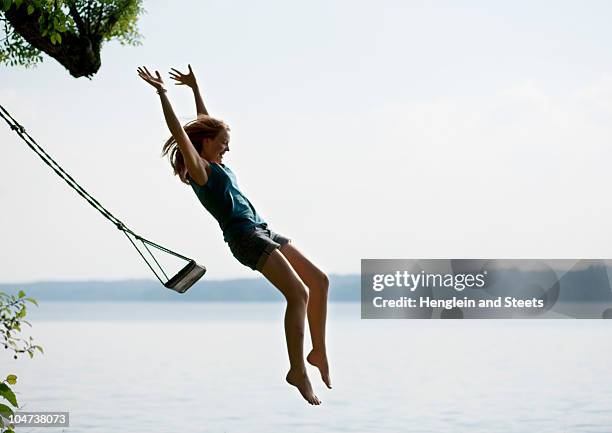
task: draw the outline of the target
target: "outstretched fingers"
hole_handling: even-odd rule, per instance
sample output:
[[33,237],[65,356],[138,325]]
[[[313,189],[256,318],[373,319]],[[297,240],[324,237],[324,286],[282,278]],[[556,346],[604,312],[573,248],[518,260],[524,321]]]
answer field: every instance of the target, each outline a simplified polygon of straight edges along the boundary
[[171,68],[171,72],[169,74],[171,79],[175,80],[176,81],[175,85],[185,85],[186,83],[184,82],[185,74],[181,73],[181,72],[174,68]]
[[147,81],[148,81],[154,78],[153,77],[147,69],[146,67],[142,66],[143,67],[138,67],[137,69],[139,76]]
[[144,66],[137,68],[138,75],[145,81],[154,87],[158,89],[163,88],[164,85],[163,80],[159,72],[160,71],[155,71],[155,76],[152,75],[148,69]]
[[186,85],[193,88],[196,84],[195,77],[192,70],[191,65],[188,65],[189,73],[183,73],[175,68],[171,68],[171,72],[168,73],[172,79],[176,81],[175,85]]
[[138,67],[137,70],[139,77],[148,82],[149,83],[151,83],[151,78],[152,78],[142,67]]

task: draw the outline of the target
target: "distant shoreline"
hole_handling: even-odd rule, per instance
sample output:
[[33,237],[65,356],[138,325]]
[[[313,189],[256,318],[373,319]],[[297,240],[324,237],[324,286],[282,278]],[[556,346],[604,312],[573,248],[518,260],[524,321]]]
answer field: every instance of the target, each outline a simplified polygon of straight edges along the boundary
[[[79,301],[83,302],[114,301],[159,301],[182,302],[204,301],[209,302],[279,302],[284,300],[280,292],[262,277],[220,280],[208,280],[205,276],[185,293],[180,294],[166,288],[155,279],[132,279],[109,281],[49,281],[22,283],[0,283],[0,291],[15,293],[22,289],[30,297],[43,301]],[[612,290],[609,275],[612,275],[612,268],[604,267],[590,267],[582,269],[570,270],[559,276],[556,282],[558,297],[555,301],[576,303],[587,302],[612,302]],[[329,302],[361,302],[361,274],[337,275],[333,274],[328,277],[330,281]],[[498,272],[497,277],[510,284],[523,284],[550,280],[550,275],[546,274],[546,278],[538,279],[540,271],[509,268]]]
[[[263,278],[253,278],[218,280],[209,280],[205,277],[182,295],[166,288],[157,281],[150,279],[132,279],[108,281],[46,281],[23,283],[0,283],[0,291],[11,293],[23,290],[27,296],[43,301],[77,301],[81,302],[118,301],[171,301],[182,302],[186,301],[229,302],[280,302],[285,298],[268,282]],[[357,273],[352,275],[329,275],[330,282],[329,301],[334,302],[360,302],[360,277]]]

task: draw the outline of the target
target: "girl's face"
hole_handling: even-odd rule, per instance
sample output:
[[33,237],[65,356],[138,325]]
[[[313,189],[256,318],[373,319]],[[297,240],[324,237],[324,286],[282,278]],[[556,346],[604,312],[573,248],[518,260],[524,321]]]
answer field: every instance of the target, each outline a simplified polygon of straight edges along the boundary
[[201,156],[209,162],[222,163],[224,153],[230,150],[229,147],[229,141],[230,139],[228,131],[223,128],[217,135],[214,139],[206,138],[203,141],[203,147],[202,151]]

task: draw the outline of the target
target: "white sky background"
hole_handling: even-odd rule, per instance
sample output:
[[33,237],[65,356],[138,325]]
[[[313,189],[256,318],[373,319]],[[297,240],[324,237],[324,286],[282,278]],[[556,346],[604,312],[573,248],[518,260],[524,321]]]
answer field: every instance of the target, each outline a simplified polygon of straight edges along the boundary
[[[237,173],[240,186],[272,228],[290,238],[329,273],[359,272],[360,258],[612,258],[612,205],[609,197],[612,126],[612,50],[611,3],[602,1],[428,2],[300,2],[198,1],[172,2],[147,1],[139,26],[144,39],[141,47],[123,47],[114,41],[102,49],[102,68],[93,80],[75,79],[48,56],[38,69],[0,68],[0,101],[69,173],[133,230],[197,259],[209,268],[209,278],[254,276],[231,256],[218,226],[189,189],[172,176],[168,162],[160,157],[161,146],[168,134],[155,90],[137,77],[139,64],[164,71],[191,63],[198,76],[210,114],[227,120],[233,131],[226,163]],[[126,239],[51,172],[6,126],[0,126],[0,282],[152,277]],[[190,91],[167,81],[175,110],[185,123],[196,113]]]

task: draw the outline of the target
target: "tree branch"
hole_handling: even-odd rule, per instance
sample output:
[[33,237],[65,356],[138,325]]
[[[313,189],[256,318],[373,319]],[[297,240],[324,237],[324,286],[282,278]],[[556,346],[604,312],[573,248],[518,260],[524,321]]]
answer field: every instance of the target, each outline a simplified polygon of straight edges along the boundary
[[52,44],[49,37],[41,35],[40,28],[38,21],[41,15],[41,11],[37,10],[29,16],[25,7],[17,8],[12,7],[4,13],[7,20],[18,34],[22,36],[30,45],[42,51],[55,59],[67,69],[73,77],[93,76],[101,67],[100,52],[102,38],[97,35],[80,35],[68,30],[62,34],[62,43]]
[[72,1],[67,2],[69,8],[70,14],[72,17],[81,35],[87,35],[87,31],[83,20],[76,6],[76,4],[74,0],[70,0]]

